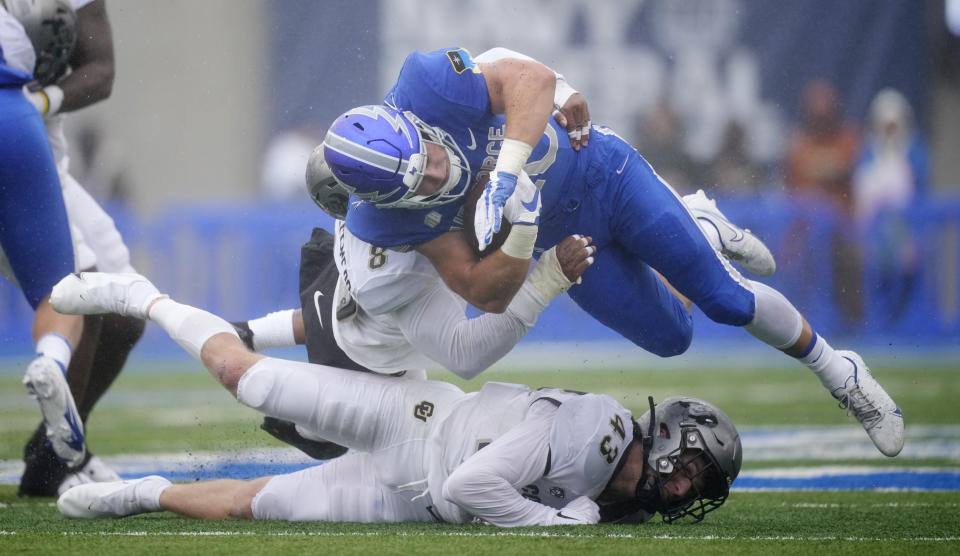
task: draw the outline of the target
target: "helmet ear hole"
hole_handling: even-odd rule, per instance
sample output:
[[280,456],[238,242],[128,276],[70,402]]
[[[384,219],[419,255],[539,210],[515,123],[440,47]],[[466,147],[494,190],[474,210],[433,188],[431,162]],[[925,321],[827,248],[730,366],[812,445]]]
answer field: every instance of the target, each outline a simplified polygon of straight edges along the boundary
[[661,422],[660,425],[659,437],[661,438],[670,439],[671,437],[670,432],[668,426],[664,423]]
[[353,125],[355,127],[361,131],[364,131],[364,128],[361,123],[357,122],[354,122]]

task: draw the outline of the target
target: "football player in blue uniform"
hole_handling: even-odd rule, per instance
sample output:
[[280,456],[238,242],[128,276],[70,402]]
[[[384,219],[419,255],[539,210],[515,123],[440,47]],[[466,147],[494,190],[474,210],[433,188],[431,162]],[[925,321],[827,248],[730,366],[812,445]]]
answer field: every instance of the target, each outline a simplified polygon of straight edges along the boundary
[[[37,357],[29,364],[24,380],[28,390],[40,403],[48,437],[56,454],[69,464],[76,465],[84,461],[85,449],[82,423],[65,378],[65,371],[83,329],[83,317],[59,315],[49,304],[50,291],[60,278],[74,271],[74,252],[57,169],[41,115],[21,90],[34,79],[44,85],[55,80],[65,68],[75,39],[74,14],[68,2],[51,0],[42,2],[23,2],[8,5],[17,17],[0,4],[0,244],[11,272],[34,311],[32,334],[36,343]],[[38,49],[24,27],[36,27],[43,46]]]
[[[450,288],[483,311],[502,311],[521,284],[534,251],[575,233],[591,236],[596,247],[595,263],[568,293],[587,312],[634,343],[661,356],[684,353],[692,338],[692,316],[657,276],[657,272],[716,322],[743,327],[757,338],[806,364],[844,409],[856,416],[882,454],[895,457],[903,446],[903,418],[899,408],[872,376],[859,354],[833,350],[783,295],[762,283],[744,277],[716,253],[685,202],[629,144],[606,127],[570,121],[565,129],[550,117],[556,105],[557,74],[537,61],[500,49],[473,59],[464,48],[409,54],[382,106],[364,106],[347,111],[329,126],[322,155],[340,184],[351,196],[345,224],[354,235],[376,246],[417,250],[429,258]],[[478,257],[463,229],[464,194],[482,174],[490,178],[476,206],[473,228],[482,251],[500,228],[503,208],[523,171],[542,189],[522,204],[538,217],[513,224],[501,248],[483,258]],[[714,239],[724,249],[756,239],[727,221],[703,195],[688,198],[718,235]],[[591,132],[584,142],[584,126]]]
[[[64,125],[69,113],[106,99],[111,95],[114,78],[114,53],[111,28],[104,0],[68,0],[75,13],[77,37],[73,50],[65,62],[70,71],[59,78],[32,82],[22,91],[42,116],[58,170],[75,248],[75,270],[132,271],[128,249],[110,217],[69,172],[68,148]],[[93,408],[121,371],[128,355],[144,330],[145,322],[134,318],[111,314],[85,317],[83,331],[67,367],[67,378],[81,419],[85,423]],[[95,480],[114,480],[118,476],[88,450],[84,459],[77,465],[69,466],[58,458],[47,439],[45,424],[41,422],[24,448],[24,468],[18,492],[19,496],[55,496],[73,483]],[[12,15],[23,17],[26,22],[24,29],[41,58],[49,55],[50,45],[57,36],[48,32],[49,26],[31,24],[30,13],[22,13],[23,6],[55,5],[56,0],[44,0],[31,3],[19,2]]]

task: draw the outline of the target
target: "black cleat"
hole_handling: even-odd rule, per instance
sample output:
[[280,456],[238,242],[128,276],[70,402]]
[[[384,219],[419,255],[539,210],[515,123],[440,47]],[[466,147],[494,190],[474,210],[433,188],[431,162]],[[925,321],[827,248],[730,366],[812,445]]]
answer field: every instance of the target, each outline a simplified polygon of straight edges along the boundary
[[[53,450],[45,434],[45,427],[42,422],[24,448],[24,456],[25,468],[18,489],[18,497],[58,497],[58,487],[73,470],[62,461]],[[82,468],[93,456],[88,450],[86,456],[76,468]]]
[[296,431],[294,422],[286,421],[273,417],[265,416],[260,428],[279,440],[297,448],[314,459],[323,460],[334,459],[346,453],[349,449],[332,442],[311,440],[303,437]]

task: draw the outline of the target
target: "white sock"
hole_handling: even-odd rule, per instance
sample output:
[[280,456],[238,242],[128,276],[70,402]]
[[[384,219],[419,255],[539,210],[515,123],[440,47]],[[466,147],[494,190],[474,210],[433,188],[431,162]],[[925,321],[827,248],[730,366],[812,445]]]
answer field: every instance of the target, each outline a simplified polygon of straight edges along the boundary
[[755,312],[753,320],[743,328],[765,343],[781,350],[787,349],[796,343],[802,333],[803,318],[797,310],[780,292],[762,283],[744,279],[744,284],[754,293],[755,301]]
[[234,328],[228,322],[213,314],[191,306],[178,303],[167,297],[156,302],[150,310],[149,318],[163,328],[170,336],[174,340],[192,356],[199,360],[202,347],[211,337],[221,333],[227,333],[239,338]]
[[253,335],[253,340],[255,351],[260,351],[264,349],[286,347],[292,347],[296,345],[293,327],[294,308],[270,313],[262,317],[248,321],[248,325]]
[[171,482],[164,478],[157,476],[152,476],[137,484],[134,490],[137,501],[144,511],[149,512],[163,511],[159,499],[161,494],[167,487],[171,486]]
[[848,360],[836,354],[832,347],[821,337],[814,332],[813,337],[803,354],[796,357],[817,375],[824,387],[832,392],[837,389],[844,386],[853,369]]
[[49,357],[56,361],[64,373],[69,365],[72,354],[72,349],[69,342],[65,337],[58,333],[52,332],[48,332],[39,338],[36,345],[36,351],[38,356],[44,356]]

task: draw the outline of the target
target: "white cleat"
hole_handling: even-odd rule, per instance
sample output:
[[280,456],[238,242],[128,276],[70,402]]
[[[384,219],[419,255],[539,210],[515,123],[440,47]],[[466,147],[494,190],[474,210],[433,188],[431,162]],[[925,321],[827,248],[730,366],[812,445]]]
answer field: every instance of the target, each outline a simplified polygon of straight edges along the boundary
[[30,364],[22,381],[30,395],[39,402],[45,425],[47,437],[55,453],[69,466],[77,465],[83,461],[86,450],[84,440],[83,424],[61,367],[54,359],[46,356],[36,357]]
[[146,319],[146,310],[150,302],[162,296],[148,279],[138,274],[82,272],[68,275],[55,285],[50,296],[50,303],[56,311],[65,314],[93,314],[114,313]]
[[61,495],[72,487],[84,484],[99,482],[113,482],[122,480],[120,476],[97,456],[92,456],[86,464],[80,469],[74,472],[68,474],[58,486],[57,494]]
[[116,518],[159,510],[148,506],[149,502],[144,499],[143,493],[145,485],[150,492],[170,485],[170,481],[162,477],[154,475],[132,480],[82,484],[69,489],[58,498],[57,506],[61,514],[67,517],[86,519]]
[[850,361],[854,368],[853,374],[848,378],[844,387],[837,388],[831,394],[840,401],[840,407],[856,417],[878,449],[886,456],[893,457],[900,453],[904,444],[904,427],[902,411],[874,378],[861,357],[854,352],[837,350],[836,354]]
[[716,236],[708,230],[704,230],[709,240],[719,236],[719,245],[713,245],[723,256],[743,267],[752,273],[763,277],[772,275],[776,269],[776,263],[770,251],[761,240],[751,233],[749,229],[742,229],[729,221],[716,206],[716,201],[708,198],[702,189],[693,194],[683,196],[683,200],[702,228],[710,228],[716,230]]

